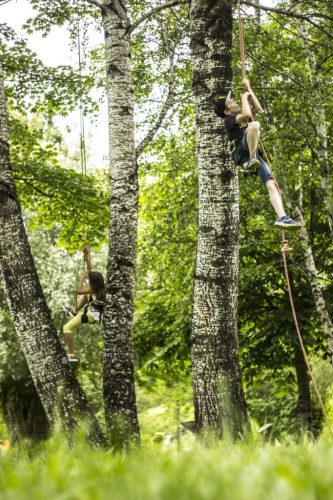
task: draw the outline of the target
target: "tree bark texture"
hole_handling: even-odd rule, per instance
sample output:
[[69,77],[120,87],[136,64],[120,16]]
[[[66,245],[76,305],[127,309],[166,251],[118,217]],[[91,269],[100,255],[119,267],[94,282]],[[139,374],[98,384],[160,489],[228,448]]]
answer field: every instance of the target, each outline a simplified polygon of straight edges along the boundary
[[229,433],[234,437],[243,432],[247,417],[238,359],[237,320],[238,290],[239,191],[237,172],[231,160],[230,149],[222,120],[214,114],[214,99],[225,94],[232,82],[231,57],[232,13],[232,2],[228,0],[209,2],[201,0],[192,0],[190,13],[191,19],[191,43],[193,67],[193,84],[196,107],[197,145],[197,157],[199,177],[199,196],[198,237],[193,301],[192,346],[193,381],[195,417],[197,433],[212,429],[216,434]]
[[107,11],[103,13],[103,23],[105,35],[110,158],[110,210],[109,247],[107,271],[106,305],[104,316],[104,399],[106,420],[112,443],[116,447],[125,447],[131,442],[139,442],[139,426],[137,414],[134,380],[134,369],[132,355],[132,333],[137,243],[138,191],[138,180],[134,138],[133,96],[130,37],[129,33],[130,23],[128,16],[126,1],[103,1]]
[[51,424],[60,421],[69,429],[73,427],[81,418],[90,421],[90,439],[94,442],[98,442],[103,438],[98,425],[88,406],[87,400],[70,367],[54,326],[50,312],[46,303],[34,264],[14,184],[10,160],[8,137],[8,126],[2,68],[0,63],[0,268],[7,299],[21,347],[46,414]]

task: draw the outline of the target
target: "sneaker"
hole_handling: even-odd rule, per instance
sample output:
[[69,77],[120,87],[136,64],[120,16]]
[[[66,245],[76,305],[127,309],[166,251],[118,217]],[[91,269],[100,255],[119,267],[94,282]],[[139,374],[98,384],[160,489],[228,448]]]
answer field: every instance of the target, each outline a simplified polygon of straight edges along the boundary
[[78,359],[76,355],[74,354],[67,354],[67,358],[70,363],[78,363]]
[[289,217],[287,216],[283,216],[279,218],[275,222],[274,226],[280,229],[287,229],[293,231],[297,231],[297,230],[301,229],[301,223],[295,221]]
[[76,313],[71,307],[63,305],[63,309],[66,314],[70,317],[74,317],[76,314]]
[[244,167],[245,172],[251,173],[252,172],[256,172],[259,167],[260,167],[260,163],[258,159],[257,158],[253,158],[243,164],[243,169]]

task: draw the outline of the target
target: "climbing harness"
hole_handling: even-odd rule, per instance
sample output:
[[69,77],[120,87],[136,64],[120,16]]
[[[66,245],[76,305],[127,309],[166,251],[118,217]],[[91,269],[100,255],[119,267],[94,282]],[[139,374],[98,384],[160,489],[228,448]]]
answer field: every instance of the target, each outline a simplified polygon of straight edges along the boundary
[[[299,325],[294,303],[290,281],[288,266],[287,255],[288,252],[293,251],[286,238],[284,229],[281,232],[281,247],[280,249],[282,256],[284,267],[284,272],[287,285],[289,299],[293,317],[298,339],[309,374],[312,381],[315,393],[320,406],[330,434],[333,439],[333,430],[322,400],[312,369],[310,365],[299,326]],[[241,0],[238,0],[238,15],[239,37],[240,56],[241,62],[242,79],[246,78],[245,54],[244,31],[241,16]],[[272,173],[273,178],[279,193],[281,197],[282,195],[280,187],[274,175],[268,156],[261,139],[259,142],[260,147],[263,152],[266,161]]]

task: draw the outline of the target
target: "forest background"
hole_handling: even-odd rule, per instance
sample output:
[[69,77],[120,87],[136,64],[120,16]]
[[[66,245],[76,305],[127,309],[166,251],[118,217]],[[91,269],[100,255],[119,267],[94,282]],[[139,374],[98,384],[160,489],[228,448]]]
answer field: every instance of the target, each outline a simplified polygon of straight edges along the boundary
[[[196,130],[192,78],[189,12],[186,4],[158,11],[138,26],[132,38],[132,60],[135,106],[135,131],[139,157],[139,225],[133,333],[133,345],[137,399],[142,442],[146,446],[179,449],[194,446],[194,436],[180,424],[193,419],[190,341],[192,318],[193,282],[197,239],[198,179],[196,164]],[[107,266],[109,209],[107,144],[104,156],[96,152],[96,135],[103,135],[96,126],[100,108],[106,109],[104,44],[92,45],[90,33],[100,29],[99,14],[93,5],[83,8],[80,2],[60,2],[61,9],[33,0],[34,18],[26,21],[26,33],[40,32],[47,36],[57,25],[65,26],[75,62],[72,66],[45,66],[23,37],[1,19],[1,53],[9,118],[10,150],[14,178],[37,271],[61,341],[63,320],[62,304],[74,301],[77,276],[83,265],[80,249],[89,242],[95,268],[104,272]],[[331,364],[332,316],[332,188],[331,177],[332,97],[332,7],[329,0],[304,2],[275,2],[255,10],[245,1],[242,9],[245,31],[247,67],[251,83],[265,110],[260,117],[264,143],[272,160],[274,171],[283,189],[288,210],[304,224],[301,236],[293,235],[289,241],[294,250],[288,257],[296,308],[307,352],[329,416],[332,411],[333,370]],[[254,434],[274,442],[297,443],[307,430],[317,439],[325,426],[316,398],[309,392],[310,383],[299,348],[283,275],[279,233],[271,229],[275,218],[264,190],[257,178],[240,176],[239,358],[248,411]],[[36,443],[50,435],[49,425],[17,339],[7,304],[5,289],[0,292],[0,364],[1,438],[16,443],[28,439]],[[102,427],[103,417],[102,337],[100,326],[81,327],[77,337],[80,365],[77,376]],[[237,22],[233,25],[232,55],[235,93],[241,93]],[[131,18],[139,18],[149,9],[145,1],[128,2]],[[66,117],[74,112],[81,127],[73,127],[78,140],[73,148],[73,132],[66,124]],[[82,123],[90,132],[83,137]],[[256,432],[268,423],[262,435]]]

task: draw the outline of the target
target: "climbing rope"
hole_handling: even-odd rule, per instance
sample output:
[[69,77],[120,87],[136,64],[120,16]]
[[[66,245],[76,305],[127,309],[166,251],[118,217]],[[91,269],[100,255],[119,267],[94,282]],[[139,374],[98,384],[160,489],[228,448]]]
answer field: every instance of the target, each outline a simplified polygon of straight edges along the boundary
[[[312,381],[315,393],[331,436],[333,439],[333,430],[322,400],[312,369],[310,365],[302,337],[296,312],[294,302],[290,281],[287,257],[287,252],[292,250],[285,235],[285,231],[282,230],[281,235],[281,247],[280,249],[282,256],[284,267],[284,272],[287,285],[289,299],[293,317],[298,339],[309,374]],[[238,0],[238,15],[239,37],[240,54],[242,74],[242,79],[246,78],[245,53],[244,32],[241,14],[241,1]],[[266,161],[272,173],[273,178],[281,197],[282,195],[280,187],[274,175],[268,156],[261,139],[260,139],[259,143],[264,155]]]
[[[79,108],[80,114],[80,147],[81,167],[82,175],[86,175],[87,171],[86,154],[85,131],[84,113],[84,109],[83,105],[82,98],[80,98],[80,104]],[[80,88],[82,84],[82,64],[81,45],[80,22],[78,19],[77,26],[77,34],[78,56],[79,72]]]
[[85,246],[83,249],[83,253],[84,267],[89,273],[92,269],[92,264],[91,259],[90,250],[89,246]]
[[[83,178],[87,175],[87,159],[86,148],[85,131],[84,108],[82,98],[80,98],[80,103],[79,107],[80,115],[80,150],[81,168],[81,172]],[[79,71],[80,87],[82,84],[82,53],[81,49],[82,45],[81,39],[80,20],[78,18],[77,25],[77,35],[78,57],[78,65]],[[89,240],[89,228],[86,224],[85,229],[85,238],[86,244],[82,252],[86,252],[85,251],[86,246],[88,249],[90,259],[90,255],[89,248],[87,244]],[[88,272],[89,270],[87,266]]]

